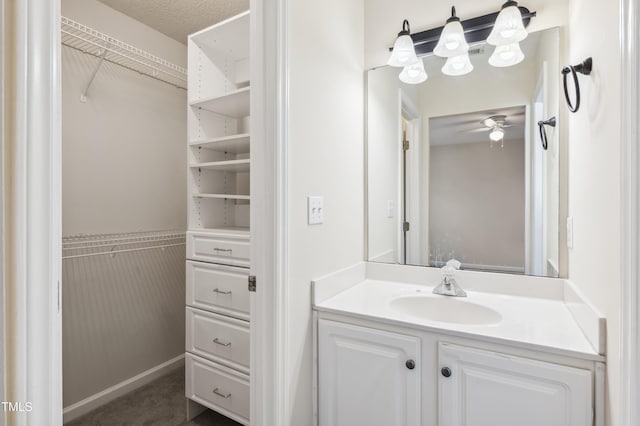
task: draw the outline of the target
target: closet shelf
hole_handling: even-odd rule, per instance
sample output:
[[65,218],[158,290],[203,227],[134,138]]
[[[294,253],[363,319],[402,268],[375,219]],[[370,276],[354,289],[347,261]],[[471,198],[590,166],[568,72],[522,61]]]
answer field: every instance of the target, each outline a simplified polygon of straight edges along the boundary
[[248,236],[250,235],[250,227],[232,227],[230,226],[226,227],[222,227],[202,228],[189,228],[190,232],[206,233],[227,234],[234,234]]
[[236,62],[250,57],[250,45],[247,31],[250,26],[250,12],[246,11],[229,19],[216,24],[210,27],[200,31],[190,36],[191,40],[203,50],[210,57],[214,58],[225,57],[230,57]]
[[240,160],[236,160],[222,161],[202,163],[193,163],[189,166],[192,168],[197,168],[205,170],[227,171],[234,172],[245,172],[250,170],[250,159],[244,159]]
[[123,42],[110,36],[65,17],[61,17],[61,41],[64,45],[99,58],[104,54],[104,60],[183,89],[187,89],[187,73],[186,69],[136,47]]
[[204,140],[199,140],[191,142],[189,145],[193,147],[200,147],[222,152],[237,153],[248,153],[250,149],[250,137],[249,133],[240,134]]
[[201,198],[220,199],[239,200],[243,200],[250,201],[250,195],[225,194],[221,194],[199,193],[193,193],[192,196],[196,198]]
[[250,115],[250,87],[248,86],[243,88],[221,95],[190,102],[190,106],[192,107],[204,109],[227,117],[238,118],[245,117]]

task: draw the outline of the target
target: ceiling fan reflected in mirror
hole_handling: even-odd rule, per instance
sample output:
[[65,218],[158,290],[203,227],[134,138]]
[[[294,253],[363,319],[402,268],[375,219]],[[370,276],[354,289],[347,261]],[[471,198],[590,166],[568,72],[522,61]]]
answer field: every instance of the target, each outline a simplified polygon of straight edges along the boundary
[[506,115],[492,115],[481,121],[484,126],[485,127],[474,130],[476,131],[489,131],[490,147],[493,148],[494,143],[500,142],[503,149],[504,145],[504,136],[506,128],[512,127],[512,125],[506,123]]

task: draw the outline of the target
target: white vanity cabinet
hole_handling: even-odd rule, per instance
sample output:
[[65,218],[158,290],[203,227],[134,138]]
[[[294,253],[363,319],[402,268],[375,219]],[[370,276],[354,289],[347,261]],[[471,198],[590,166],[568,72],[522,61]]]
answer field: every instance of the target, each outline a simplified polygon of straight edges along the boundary
[[574,426],[593,425],[592,398],[593,381],[591,371],[509,355],[454,345],[439,343],[439,389],[438,394],[439,426]]
[[318,326],[319,352],[319,423],[323,426],[420,426],[420,340],[416,337],[365,328],[327,320],[320,320]]
[[602,371],[604,364],[586,359],[484,341],[466,337],[404,327],[317,311],[317,424],[321,426],[373,425],[391,426],[602,426],[602,414],[594,419],[594,408],[602,393]]

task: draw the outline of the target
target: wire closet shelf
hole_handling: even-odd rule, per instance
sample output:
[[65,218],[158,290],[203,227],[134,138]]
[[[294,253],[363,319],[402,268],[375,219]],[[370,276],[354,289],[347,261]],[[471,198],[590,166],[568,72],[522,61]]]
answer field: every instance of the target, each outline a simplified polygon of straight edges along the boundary
[[71,259],[76,258],[108,255],[112,257],[119,253],[126,253],[158,249],[164,250],[171,247],[185,247],[185,231],[156,231],[110,234],[102,234],[78,235],[63,237],[62,241],[63,259]]
[[61,17],[61,39],[63,45],[73,48],[82,52],[121,66],[128,69],[183,89],[187,89],[187,74],[186,69],[138,48],[65,17]]

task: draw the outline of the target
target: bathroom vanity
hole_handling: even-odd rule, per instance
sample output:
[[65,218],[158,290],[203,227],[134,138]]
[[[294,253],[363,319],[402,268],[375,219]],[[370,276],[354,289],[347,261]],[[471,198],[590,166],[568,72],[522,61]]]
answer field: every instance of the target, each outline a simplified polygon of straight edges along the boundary
[[439,269],[378,264],[365,262],[313,282],[317,418],[320,426],[360,425],[433,426],[476,425],[481,426],[569,426],[604,425],[604,318],[565,280],[463,271],[458,272],[457,280],[468,294],[466,298],[435,295],[431,291],[439,282]]

